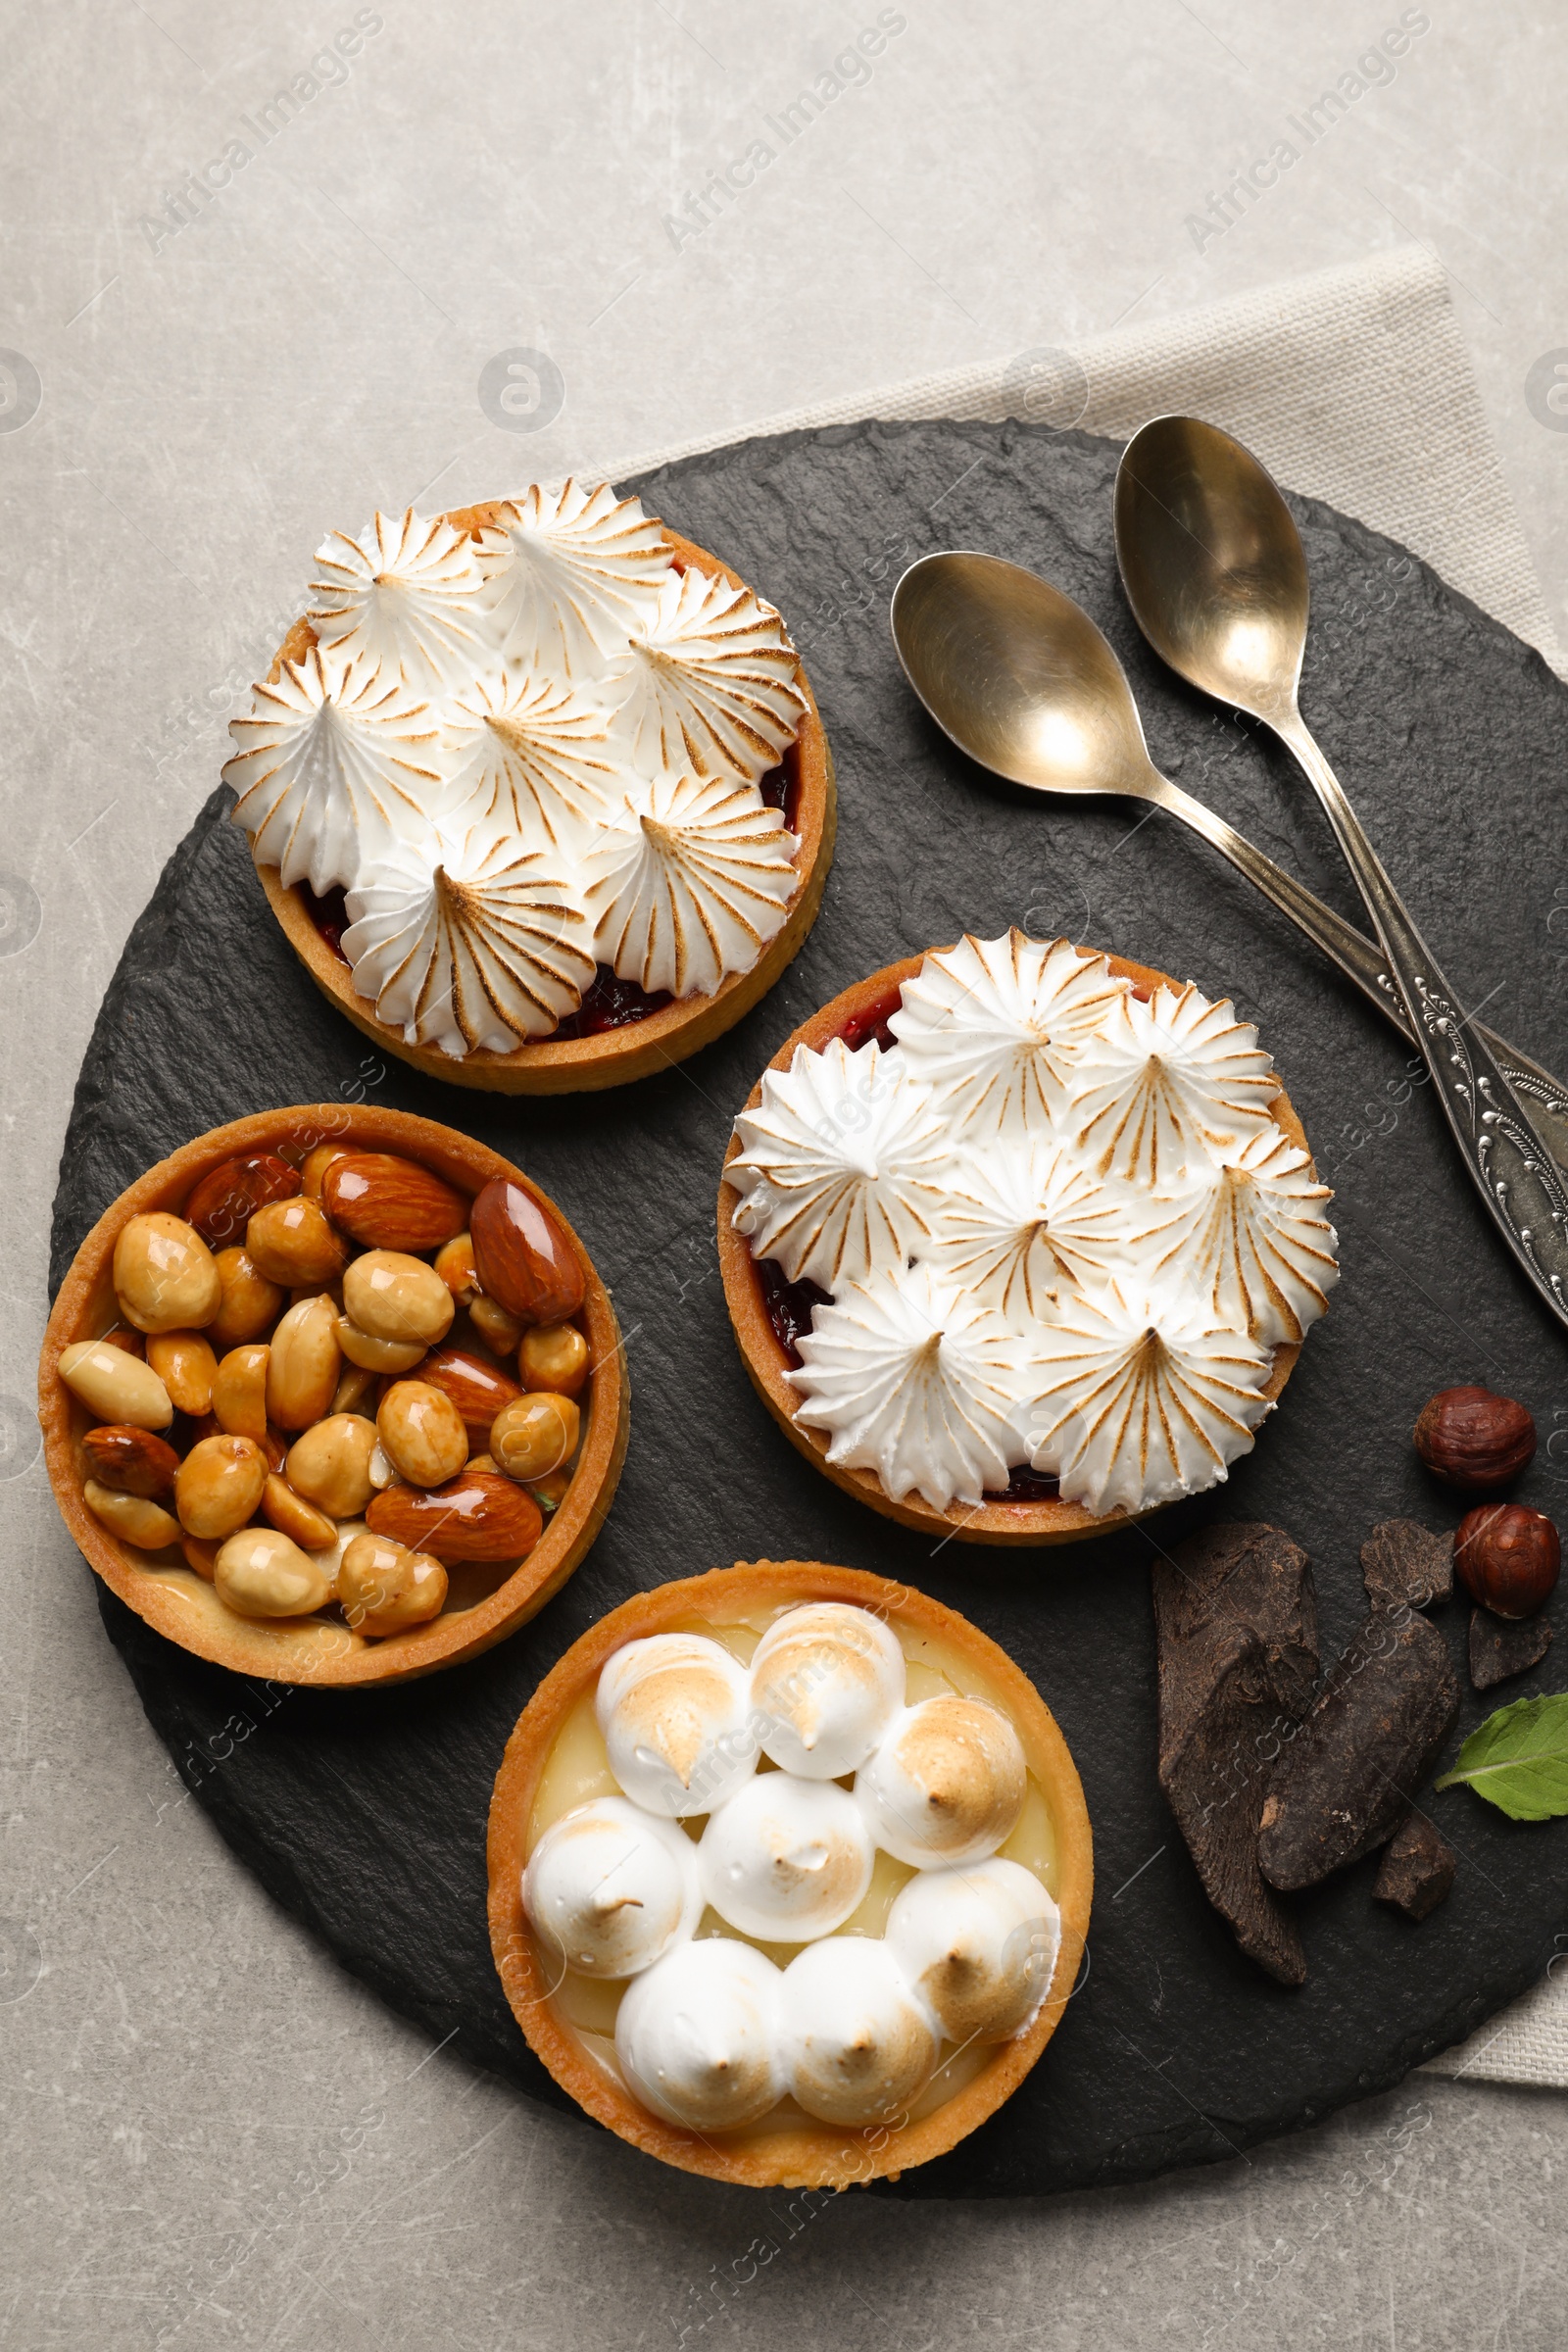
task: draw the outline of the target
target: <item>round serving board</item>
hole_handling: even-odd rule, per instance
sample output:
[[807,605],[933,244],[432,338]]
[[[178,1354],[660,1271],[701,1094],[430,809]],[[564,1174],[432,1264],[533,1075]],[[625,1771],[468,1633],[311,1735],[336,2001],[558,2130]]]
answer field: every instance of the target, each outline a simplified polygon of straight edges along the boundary
[[[939,545],[983,548],[1039,569],[1087,606],[1129,668],[1157,760],[1348,915],[1360,916],[1307,786],[1259,734],[1182,688],[1145,649],[1119,596],[1111,552],[1112,444],[1038,426],[945,422],[850,426],[743,445],[670,466],[638,485],[650,510],[723,556],[782,609],[809,667],[840,772],[840,847],[819,921],[784,979],[735,1029],[691,1062],[618,1093],[526,1103],[444,1087],[378,1056],[314,988],[273,922],[220,790],[172,859],[110,985],[80,1079],[55,1209],[54,1279],[101,1208],[153,1159],[217,1122],[280,1102],[368,1098],[461,1125],[519,1162],[565,1207],[613,1292],[632,1374],[632,1443],[614,1513],[581,1569],[540,1617],[478,1661],[403,1689],[335,1694],[255,1687],[172,1649],[106,1592],[102,1610],[150,1716],[201,1803],[272,1893],[393,2004],[538,2098],[564,2103],[514,2027],[490,1958],[485,1909],[486,1806],[510,1730],[542,1675],[596,1617],[639,1588],[749,1557],[821,1558],[909,1581],[968,1614],[1031,1674],[1071,1743],[1095,1824],[1097,1890],[1086,1974],[1046,2057],[1004,2108],[952,2155],[904,2177],[899,2194],[1007,2194],[1122,2180],[1217,2158],[1392,2083],[1541,1976],[1568,1920],[1568,1824],[1517,1826],[1459,1788],[1431,1801],[1461,1861],[1452,1897],[1419,1929],[1370,1898],[1371,1860],[1302,1901],[1308,1983],[1286,1992],[1244,1960],[1207,1903],[1157,1788],[1150,1558],[1212,1518],[1274,1521],[1312,1554],[1327,1659],[1363,1612],[1357,1548],[1377,1518],[1457,1519],[1407,1444],[1416,1409],[1435,1388],[1479,1379],[1529,1403],[1544,1441],[1521,1496],[1568,1516],[1568,1350],[1510,1271],[1396,1036],[1239,876],[1169,819],[1106,803],[1054,804],[989,783],[934,733],[900,676],[887,634],[887,596],[900,568]],[[1111,1539],[1034,1555],[930,1545],[808,1473],[751,1389],[731,1336],[715,1260],[712,1200],[732,1117],[783,1037],[851,980],[925,946],[1008,926],[1071,935],[1233,997],[1270,1048],[1337,1200],[1344,1276],[1282,1402],[1227,1487]],[[1568,695],[1539,658],[1393,545],[1314,503],[1296,501],[1316,591],[1302,706],[1450,975],[1504,1034],[1550,1066],[1568,1064],[1557,909],[1568,903],[1562,772]],[[1464,1704],[1456,1740],[1497,1702],[1568,1684],[1568,1641],[1533,1675]],[[1462,1660],[1467,1613],[1454,1603],[1437,1616]]]

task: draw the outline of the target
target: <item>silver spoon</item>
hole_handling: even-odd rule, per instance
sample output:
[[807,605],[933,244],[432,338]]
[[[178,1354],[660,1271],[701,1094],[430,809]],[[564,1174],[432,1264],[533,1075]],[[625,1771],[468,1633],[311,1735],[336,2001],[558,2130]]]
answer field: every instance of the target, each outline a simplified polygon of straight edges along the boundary
[[1115,540],[1122,579],[1135,616],[1153,649],[1190,683],[1267,723],[1292,752],[1313,785],[1375,925],[1382,952],[1379,987],[1398,996],[1465,1165],[1512,1255],[1560,1322],[1568,1327],[1568,1193],[1524,1087],[1515,1087],[1486,1033],[1469,1020],[1412,921],[1298,709],[1298,685],[1309,612],[1309,578],[1299,535],[1278,487],[1257,460],[1230,435],[1196,418],[1164,416],[1141,428],[1122,455],[1115,490]]
[[[891,616],[895,649],[912,688],[936,723],[971,760],[1012,782],[1046,792],[1116,795],[1153,804],[1174,814],[1219,851],[1337,964],[1397,1031],[1416,1042],[1398,1000],[1385,985],[1386,960],[1381,951],[1206,807],[1158,772],[1151,760],[1131,689],[1112,649],[1081,608],[1035,573],[988,555],[949,551],[920,559],[902,576],[893,595]],[[1553,1078],[1497,1038],[1489,1039],[1515,1083],[1533,1091],[1556,1159],[1568,1170],[1568,1096]]]

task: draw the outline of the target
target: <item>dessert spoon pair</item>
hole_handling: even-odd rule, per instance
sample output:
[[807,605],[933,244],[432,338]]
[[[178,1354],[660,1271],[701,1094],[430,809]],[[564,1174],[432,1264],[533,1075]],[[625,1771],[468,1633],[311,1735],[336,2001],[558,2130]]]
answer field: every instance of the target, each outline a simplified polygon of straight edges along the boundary
[[1074,602],[1027,569],[976,552],[945,552],[919,559],[899,580],[890,609],[895,649],[911,686],[933,719],[963,753],[1004,779],[1045,792],[1118,795],[1162,807],[1209,842],[1309,937],[1421,1053],[1460,1155],[1512,1255],[1561,1324],[1568,1325],[1568,1094],[1550,1073],[1463,1011],[1417,931],[1299,710],[1298,688],[1310,602],[1305,555],[1294,519],[1273,478],[1238,441],[1197,418],[1161,417],[1140,429],[1118,466],[1114,507],[1117,561],[1133,614],[1154,651],[1192,686],[1266,723],[1297,759],[1317,792],[1375,926],[1376,942],[1363,936],[1232,827],[1153,767],[1128,681],[1108,642]]

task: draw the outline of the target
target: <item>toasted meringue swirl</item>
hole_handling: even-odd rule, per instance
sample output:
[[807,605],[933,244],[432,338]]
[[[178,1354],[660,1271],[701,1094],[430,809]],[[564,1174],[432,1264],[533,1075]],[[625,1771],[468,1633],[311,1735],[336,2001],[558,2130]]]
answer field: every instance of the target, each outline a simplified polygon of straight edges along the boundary
[[803,1425],[827,1430],[829,1462],[874,1471],[896,1501],[914,1489],[941,1510],[954,1500],[976,1505],[987,1489],[1005,1487],[1010,1467],[1023,1453],[1012,1421],[1021,1394],[1026,1346],[992,1309],[939,1285],[926,1264],[845,1285],[832,1305],[814,1310],[812,1331],[797,1344],[803,1367],[785,1376],[805,1398],[796,1415]]
[[1129,985],[1111,973],[1104,956],[1080,953],[1063,939],[1042,944],[1014,929],[998,942],[983,942],[967,936],[951,950],[926,956],[918,974],[903,987],[901,1007],[888,1022],[916,1075],[933,1088],[956,1127],[976,1141],[989,1134],[1050,1128],[1054,1087],[1064,1078],[1076,1047],[1094,1032]]
[[1100,1174],[1159,1186],[1216,1157],[1231,1153],[1271,1125],[1269,1107],[1279,1089],[1268,1055],[1258,1049],[1256,1028],[1237,1020],[1230,1002],[1212,1003],[1191,984],[1178,993],[1161,988],[1149,1004],[1127,993],[1090,1038],[1084,1039],[1067,1079],[1068,1097],[1060,1121],[1082,1158]]
[[1321,1210],[1333,1193],[1317,1181],[1308,1155],[1273,1127],[1250,1139],[1229,1160],[1200,1171],[1189,1190],[1177,1196],[1150,1265],[1152,1279],[1160,1282],[1176,1274],[1204,1303],[1216,1321],[1247,1332],[1264,1348],[1298,1342],[1327,1307],[1326,1292],[1338,1281],[1337,1234]]
[[1021,1416],[1033,1468],[1056,1472],[1061,1494],[1097,1515],[1151,1506],[1226,1479],[1229,1463],[1251,1448],[1255,1428],[1273,1407],[1263,1393],[1271,1368],[1268,1353],[1245,1334],[1223,1327],[1192,1299],[1110,1283],[1102,1292],[1061,1299],[1054,1319],[1031,1332],[1033,1396]]
[[800,664],[777,613],[750,592],[692,567],[665,577],[652,624],[630,640],[617,726],[644,771],[688,767],[698,774],[730,774],[755,783],[774,764],[797,733],[808,703],[797,681]]
[[411,509],[400,518],[378,513],[358,539],[334,531],[316,553],[323,576],[310,583],[321,602],[309,612],[319,639],[345,661],[364,661],[424,696],[440,696],[454,675],[482,659],[487,630],[483,602],[495,556],[480,553],[473,540],[440,518],[418,517]]
[[256,685],[252,711],[230,722],[230,736],[240,748],[221,772],[239,797],[232,815],[250,833],[257,861],[277,866],[284,886],[303,881],[318,894],[354,882],[362,862],[402,841],[424,839],[442,787],[435,756],[438,733],[427,707],[409,693],[398,676],[350,662],[318,645],[298,663],[284,662],[276,680]]
[[654,624],[659,608],[659,591],[673,567],[660,523],[646,515],[637,497],[621,499],[606,484],[587,490],[572,479],[555,493],[535,486],[500,510],[483,545],[498,558],[494,591],[496,616],[507,657],[524,669],[577,681],[602,668],[604,657],[623,654],[632,635]]
[[1105,1280],[1128,1261],[1149,1235],[1168,1220],[1170,1211],[1130,1187],[1107,1185],[1077,1164],[1058,1144],[1021,1137],[996,1141],[974,1155],[956,1152],[948,1164],[930,1257],[948,1283],[970,1293],[1019,1325],[1044,1316],[1059,1288]]
[[742,1197],[733,1218],[736,1229],[752,1237],[755,1251],[778,1261],[790,1282],[806,1279],[831,1291],[844,1281],[862,1281],[878,1268],[897,1266],[930,1244],[941,1193],[935,1180],[947,1150],[943,1126],[925,1091],[910,1081],[902,1055],[884,1056],[874,1039],[853,1054],[840,1039],[819,1053],[798,1047],[787,1072],[765,1072],[760,1106],[735,1121],[744,1151],[728,1163],[727,1175]]
[[678,997],[712,994],[729,973],[749,969],[785,921],[798,880],[793,863],[798,842],[754,788],[730,780],[668,772],[632,782],[624,789],[619,809],[597,835],[582,860],[598,954],[622,978]]
[[607,719],[579,689],[539,675],[514,673],[507,677],[479,678],[450,703],[445,730],[453,769],[448,797],[454,821],[509,825],[524,848],[564,851],[579,858],[613,810],[617,787],[616,767],[606,756]]
[[527,1039],[547,1036],[581,1001],[595,970],[588,920],[560,865],[538,851],[524,851],[507,830],[478,823],[465,830],[438,833],[434,864],[425,847],[396,848],[366,867],[346,902],[352,923],[342,938],[358,992],[373,1002],[378,1018],[400,1028],[410,1043],[431,1044],[456,1058],[470,1051],[509,1052]]

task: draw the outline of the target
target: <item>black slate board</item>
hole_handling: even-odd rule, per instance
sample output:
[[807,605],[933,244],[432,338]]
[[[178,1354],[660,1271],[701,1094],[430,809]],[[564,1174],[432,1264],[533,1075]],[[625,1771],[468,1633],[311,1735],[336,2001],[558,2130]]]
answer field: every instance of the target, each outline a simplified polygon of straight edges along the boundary
[[[106,1625],[195,1796],[270,1891],[392,2004],[533,2095],[563,2106],[503,2002],[485,1937],[483,1838],[490,1788],[508,1732],[542,1674],[592,1620],[634,1590],[740,1557],[816,1556],[910,1580],[971,1615],[1031,1672],[1073,1745],[1096,1827],[1098,1884],[1087,1975],[1045,2059],[1005,2108],[954,2154],[903,2180],[903,2195],[990,2195],[1127,2180],[1227,2154],[1393,2082],[1541,1976],[1568,1920],[1568,1825],[1515,1826],[1462,1789],[1432,1801],[1462,1861],[1453,1897],[1418,1930],[1371,1899],[1372,1859],[1302,1903],[1310,1980],[1286,1993],[1243,1961],[1204,1900],[1156,1787],[1150,1553],[1213,1516],[1277,1521],[1312,1552],[1327,1651],[1362,1613],[1356,1551],[1372,1520],[1398,1513],[1448,1526],[1457,1514],[1419,1469],[1405,1433],[1435,1387],[1479,1378],[1530,1403],[1544,1443],[1521,1495],[1552,1510],[1568,1504],[1568,1362],[1488,1230],[1396,1039],[1261,900],[1173,822],[1109,804],[1052,805],[987,782],[936,736],[901,681],[887,638],[886,596],[902,565],[936,545],[981,546],[1038,568],[1086,604],[1129,666],[1157,760],[1342,908],[1358,914],[1306,786],[1257,733],[1185,691],[1145,650],[1118,596],[1110,543],[1111,444],[1037,426],[944,423],[854,426],[749,444],[669,466],[639,485],[650,509],[723,556],[783,609],[804,650],[838,760],[840,853],[817,927],[783,983],[737,1029],[687,1066],[634,1089],[530,1106],[438,1086],[376,1056],[316,992],[270,918],[220,790],[172,859],[111,984],[80,1077],[55,1209],[54,1281],[101,1208],[154,1158],[213,1124],[268,1105],[363,1094],[467,1128],[516,1158],[566,1204],[615,1293],[632,1367],[632,1446],[613,1517],[577,1577],[534,1623],[475,1664],[381,1695],[264,1691],[186,1657],[101,1592]],[[929,1546],[843,1497],[789,1448],[750,1391],[730,1336],[715,1266],[712,1198],[730,1118],[787,1031],[848,982],[907,952],[1011,923],[1084,939],[1230,994],[1260,1025],[1337,1196],[1345,1277],[1275,1419],[1226,1488],[1117,1540],[1034,1555]],[[1556,909],[1568,901],[1559,790],[1568,697],[1539,658],[1396,547],[1319,505],[1297,501],[1316,597],[1302,704],[1458,986],[1547,1066],[1568,1061]],[[1498,1700],[1567,1680],[1568,1642],[1532,1678],[1465,1705],[1456,1740]],[[1465,1611],[1439,1614],[1462,1663]]]

